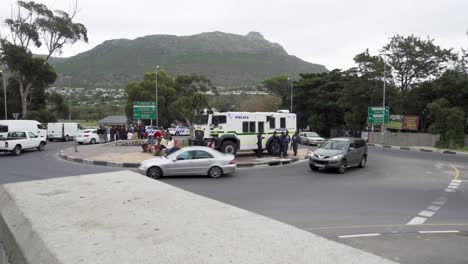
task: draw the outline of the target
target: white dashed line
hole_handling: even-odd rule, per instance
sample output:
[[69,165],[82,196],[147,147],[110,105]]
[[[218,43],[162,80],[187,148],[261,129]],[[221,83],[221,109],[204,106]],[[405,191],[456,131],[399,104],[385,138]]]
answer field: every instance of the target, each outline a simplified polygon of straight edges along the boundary
[[425,209],[429,210],[436,211],[440,209],[440,206],[436,206],[430,205],[432,206],[429,206]]
[[447,230],[445,231],[418,231],[418,233],[425,234],[435,234],[450,233],[459,233],[459,231],[453,230]]
[[420,212],[419,215],[420,216],[428,217],[432,217],[433,216],[435,212],[423,210],[423,211]]
[[349,238],[364,237],[368,237],[379,236],[382,234],[378,233],[371,233],[367,234],[361,234],[351,235],[347,235],[337,236],[340,238]]
[[409,221],[406,225],[420,225],[424,223],[427,219],[428,218],[420,217],[415,217]]
[[431,204],[440,205],[441,206],[445,204],[445,201],[435,201]]
[[447,189],[449,188],[445,189],[445,192],[456,192],[456,190],[454,189]]
[[463,181],[461,180],[452,180],[453,183],[460,183]]

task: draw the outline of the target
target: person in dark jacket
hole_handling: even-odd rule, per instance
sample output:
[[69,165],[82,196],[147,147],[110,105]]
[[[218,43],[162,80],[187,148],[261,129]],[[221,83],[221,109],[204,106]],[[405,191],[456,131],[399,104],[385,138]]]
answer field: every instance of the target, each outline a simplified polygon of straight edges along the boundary
[[265,138],[262,136],[262,132],[260,129],[257,135],[257,157],[259,157],[260,159],[262,152],[262,140]]
[[279,136],[280,140],[280,145],[279,158],[284,157],[284,150],[285,152],[284,148],[287,143],[286,144],[287,139],[284,131],[282,131],[280,137]]
[[288,154],[289,144],[291,141],[291,136],[290,138],[289,132],[287,129],[285,132],[285,138],[283,142],[284,146],[283,144],[283,157],[288,157]]
[[278,146],[278,150],[276,152],[272,153],[274,156],[280,156],[281,150],[281,146],[280,137],[278,136],[276,131],[274,131],[272,137],[272,141],[273,145],[274,145]]
[[297,130],[294,135],[292,137],[292,149],[293,147],[294,156],[297,156],[298,145],[300,141],[300,138],[299,133]]

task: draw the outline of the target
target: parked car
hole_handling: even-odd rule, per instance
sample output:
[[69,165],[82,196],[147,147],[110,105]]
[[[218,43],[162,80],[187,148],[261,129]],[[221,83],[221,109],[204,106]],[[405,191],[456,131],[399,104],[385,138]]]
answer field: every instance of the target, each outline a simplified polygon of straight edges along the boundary
[[314,151],[309,153],[309,165],[312,170],[316,171],[321,168],[326,169],[332,168],[337,170],[340,174],[344,174],[347,168],[357,166],[363,168],[366,166],[368,154],[366,142],[360,138],[334,138],[327,141]]
[[45,138],[40,137],[31,132],[19,131],[12,131],[7,133],[7,137],[3,137],[0,141],[0,152],[10,152],[17,156],[21,154],[23,150],[30,149],[36,149],[40,151],[44,150],[44,145],[45,147],[46,142]]
[[234,160],[235,156],[231,154],[224,154],[208,147],[196,146],[192,146],[183,148],[165,157],[158,157],[143,161],[139,167],[139,171],[146,176],[156,179],[164,176],[187,175],[207,175],[213,178],[221,177],[223,174],[235,172],[236,165]]
[[161,127],[151,126],[145,126],[145,131],[148,135],[149,136],[154,136],[154,135],[157,131],[162,132],[163,129]]
[[315,132],[302,132],[299,134],[300,138],[300,142],[301,144],[310,145],[318,145],[322,144],[325,140],[325,139],[321,137]]
[[47,130],[46,126],[35,120],[0,120],[0,137],[6,137],[8,132],[13,131],[29,131],[40,137],[45,138],[47,138]]
[[76,141],[80,144],[86,143],[87,144],[94,144],[99,143],[99,137],[97,133],[97,129],[86,129],[81,133],[77,134],[77,138]]
[[48,140],[51,141],[55,140],[68,141],[75,138],[77,135],[83,131],[83,127],[80,124],[76,123],[65,123],[61,122],[63,123],[48,123],[47,128],[47,132]]
[[175,127],[168,128],[170,135],[177,136],[186,136],[190,135],[190,129],[188,127],[184,126],[176,126],[178,127],[173,128]]

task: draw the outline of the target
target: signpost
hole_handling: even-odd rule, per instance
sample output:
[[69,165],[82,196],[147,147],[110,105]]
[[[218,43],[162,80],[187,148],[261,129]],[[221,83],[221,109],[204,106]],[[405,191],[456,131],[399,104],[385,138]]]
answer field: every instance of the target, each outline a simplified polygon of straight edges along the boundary
[[155,102],[134,102],[133,105],[133,118],[134,120],[147,119],[155,119],[156,113]]
[[[388,124],[389,122],[389,108],[387,105],[385,108],[385,112],[383,115],[382,107],[368,107],[368,114],[367,123],[370,124],[374,125],[375,124],[381,124],[383,123]],[[385,118],[384,119],[384,120],[381,119]]]

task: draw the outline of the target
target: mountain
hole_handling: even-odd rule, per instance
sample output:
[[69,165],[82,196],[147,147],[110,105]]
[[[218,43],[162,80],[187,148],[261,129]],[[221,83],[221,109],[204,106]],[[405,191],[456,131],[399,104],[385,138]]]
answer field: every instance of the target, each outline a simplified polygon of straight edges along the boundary
[[[220,32],[210,32],[189,36],[159,35],[146,36],[132,40],[122,39],[108,40],[90,50],[68,58],[51,58],[49,62],[55,67],[60,77],[65,75],[72,76],[72,86],[91,87],[124,87],[128,82],[141,80],[145,72],[154,71],[157,65],[172,76],[183,74],[198,74],[208,76],[216,86],[232,87],[257,84],[263,80],[275,76],[284,74],[296,77],[301,73],[323,72],[328,71],[324,66],[307,62],[288,54],[281,45],[269,42],[259,32],[251,32],[244,36]],[[56,85],[62,85],[68,84],[63,78],[58,78]]]

